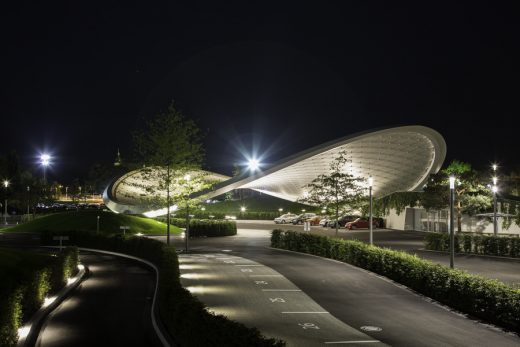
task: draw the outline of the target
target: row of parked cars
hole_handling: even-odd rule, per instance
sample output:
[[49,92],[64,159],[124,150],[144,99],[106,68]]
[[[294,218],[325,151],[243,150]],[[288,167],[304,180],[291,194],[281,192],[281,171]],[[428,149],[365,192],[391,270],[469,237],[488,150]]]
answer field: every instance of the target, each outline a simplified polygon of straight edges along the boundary
[[[341,216],[336,222],[336,219],[331,217],[317,215],[314,213],[303,213],[299,215],[288,213],[274,219],[274,224],[302,224],[307,221],[309,222],[311,226],[319,226],[335,228],[337,223],[339,228],[343,227],[350,230],[361,228],[369,228],[369,220],[360,216],[352,215],[347,215]],[[372,224],[375,229],[383,226],[383,220],[380,218],[373,218]]]

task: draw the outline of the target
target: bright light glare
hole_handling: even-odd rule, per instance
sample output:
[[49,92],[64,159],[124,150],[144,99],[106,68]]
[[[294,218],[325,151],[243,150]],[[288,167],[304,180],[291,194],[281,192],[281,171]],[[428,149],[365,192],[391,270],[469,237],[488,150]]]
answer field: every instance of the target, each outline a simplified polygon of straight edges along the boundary
[[259,161],[258,160],[253,158],[248,160],[248,167],[250,171],[255,171],[259,169],[260,165]]
[[67,285],[71,285],[73,283],[77,280],[77,277],[72,277],[67,280]]
[[246,207],[243,206],[240,208],[241,212],[245,212],[246,211]]
[[42,154],[40,157],[41,163],[44,166],[48,166],[50,163],[50,159],[51,159],[50,155],[46,154]]
[[191,176],[188,174],[187,173],[184,177],[184,180],[189,181],[191,180]]
[[31,326],[29,325],[25,326],[24,326],[18,329],[18,335],[19,339],[23,339],[27,337],[30,331]]
[[84,265],[80,264],[77,265],[78,270],[81,270],[79,271],[84,270]]
[[372,187],[373,185],[373,178],[371,175],[368,179],[368,183],[369,187]]
[[[144,213],[142,214],[149,218],[153,218],[159,216],[166,215],[167,213],[167,208],[163,208],[161,209],[150,211]],[[179,208],[178,207],[177,205],[174,205],[170,207],[170,212],[175,211]]]
[[499,188],[495,185],[492,186],[492,191],[493,193],[497,193],[498,189]]
[[495,175],[492,180],[493,180],[493,184],[496,185],[497,183],[497,178]]
[[136,236],[140,237],[144,235],[145,234],[138,232],[140,233],[136,233]]
[[3,183],[3,184],[6,189],[9,185],[9,181],[8,180],[4,180]]
[[496,171],[498,166],[496,165],[498,164],[493,164],[492,167],[494,171]]

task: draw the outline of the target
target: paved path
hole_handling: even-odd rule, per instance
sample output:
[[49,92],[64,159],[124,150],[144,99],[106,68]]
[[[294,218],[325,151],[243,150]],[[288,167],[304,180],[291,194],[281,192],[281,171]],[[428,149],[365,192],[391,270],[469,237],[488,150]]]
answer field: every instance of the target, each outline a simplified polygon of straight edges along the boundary
[[44,347],[79,346],[157,346],[156,336],[151,324],[150,310],[155,280],[153,273],[147,268],[136,262],[109,255],[102,255],[90,253],[81,254],[81,261],[90,269],[90,274],[57,309],[52,312],[42,328],[36,345]]
[[[191,250],[201,255],[226,254],[230,257],[241,257],[265,266],[274,274],[280,274],[309,297],[324,310],[348,326],[360,331],[363,326],[381,327],[382,331],[368,331],[364,333],[372,339],[394,346],[520,346],[520,337],[481,324],[450,311],[385,279],[349,265],[318,257],[268,248],[270,234],[268,230],[244,229],[240,228],[237,236],[217,238],[200,238],[191,240]],[[275,337],[283,338],[284,334],[277,335],[278,327],[285,319],[280,313],[268,315],[266,306],[270,304],[260,300],[260,295],[246,295],[252,299],[243,299],[242,309],[247,309],[246,312],[228,312],[247,325],[260,327],[262,332],[269,332]],[[234,283],[248,293],[252,284],[238,281],[229,272],[217,270],[211,266],[198,268],[211,276],[218,274],[220,283]],[[200,298],[203,302],[214,304],[212,300],[221,301],[222,306],[229,301],[233,307],[236,299],[227,297],[226,290],[217,291]],[[197,293],[204,293],[204,287],[213,285],[210,279],[203,276],[192,281],[189,286],[198,286]],[[299,335],[289,330],[294,339],[307,334],[302,328]],[[176,247],[182,248],[182,239],[175,238]],[[300,323],[311,323],[319,326],[318,321],[311,320]],[[256,318],[250,320],[249,314]]]

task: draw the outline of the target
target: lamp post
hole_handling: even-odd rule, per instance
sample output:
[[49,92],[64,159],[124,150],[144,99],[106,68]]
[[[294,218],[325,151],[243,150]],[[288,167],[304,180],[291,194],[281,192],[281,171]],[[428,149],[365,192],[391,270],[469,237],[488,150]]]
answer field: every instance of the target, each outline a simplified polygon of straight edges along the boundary
[[65,200],[68,200],[68,188],[70,187],[66,186],[65,189]]
[[7,189],[9,185],[9,182],[6,178],[3,182],[3,183],[5,190],[6,195],[5,200],[4,220],[4,224],[7,225]]
[[99,225],[100,221],[100,217],[98,214],[97,219],[96,232],[99,233],[99,227],[100,223]]
[[41,164],[43,168],[43,180],[45,185],[47,183],[46,176],[46,169],[50,164],[50,159],[51,159],[50,155],[46,154],[42,154],[40,157]]
[[373,245],[373,214],[372,210],[373,206],[373,200],[372,191],[373,183],[373,179],[371,176],[368,178],[369,190],[369,237],[370,245]]
[[450,197],[450,268],[454,268],[454,195],[455,179],[454,175],[449,177]]
[[29,220],[30,210],[30,186],[25,187],[27,188],[27,220]]
[[[188,253],[189,249],[189,229],[190,225],[189,220],[189,203],[188,198],[189,200],[189,195],[187,195],[186,200],[186,219],[185,238],[185,253]],[[184,176],[184,180],[185,180],[188,187],[188,194],[189,192],[189,183],[191,179],[191,177],[188,173]]]
[[493,164],[492,167],[494,172],[493,181],[492,191],[493,193],[493,224],[494,236],[497,236],[498,234],[497,212],[497,193],[498,189],[497,184],[497,178],[496,174],[497,168],[497,164]]

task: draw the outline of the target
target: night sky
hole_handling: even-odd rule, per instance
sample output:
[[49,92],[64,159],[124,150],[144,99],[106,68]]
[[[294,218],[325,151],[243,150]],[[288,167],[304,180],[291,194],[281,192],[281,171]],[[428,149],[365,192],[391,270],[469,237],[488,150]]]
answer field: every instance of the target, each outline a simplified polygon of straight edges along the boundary
[[496,160],[505,168],[517,166],[520,144],[518,136],[518,15],[511,2],[417,2],[413,5],[391,1],[248,2],[188,1],[182,3],[145,1],[100,2],[92,1],[12,1],[1,9],[1,61],[0,94],[1,132],[0,153],[16,150],[25,164],[33,163],[35,154],[45,149],[57,158],[51,175],[62,181],[84,176],[92,163],[113,161],[118,146],[124,158],[131,155],[131,130],[175,100],[180,109],[195,120],[206,133],[207,169],[230,175],[233,163],[245,160],[240,151],[257,153],[266,162],[272,162],[315,145],[356,132],[383,126],[420,124],[434,128],[446,138],[449,160],[456,158],[484,167]]

